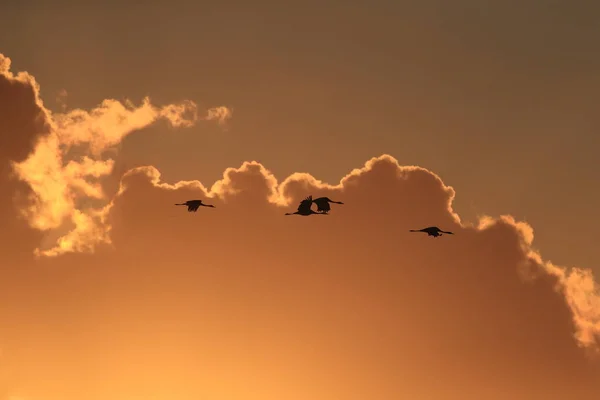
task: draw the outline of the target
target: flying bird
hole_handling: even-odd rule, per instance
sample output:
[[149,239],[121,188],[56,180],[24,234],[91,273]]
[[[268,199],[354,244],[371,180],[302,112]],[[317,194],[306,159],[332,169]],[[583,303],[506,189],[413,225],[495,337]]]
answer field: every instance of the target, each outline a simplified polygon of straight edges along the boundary
[[318,208],[317,211],[321,213],[327,214],[330,210],[331,209],[330,204],[330,203],[339,204],[344,204],[343,202],[335,201],[332,200],[327,197],[322,197],[312,200],[312,202],[316,204]]
[[429,227],[418,230],[410,230],[410,232],[422,232],[427,233],[429,237],[430,236],[435,237],[442,236],[442,234],[453,234],[453,232],[446,231],[442,231],[440,228],[433,226]]
[[308,196],[308,197],[301,201],[299,204],[297,211],[293,213],[287,213],[284,215],[297,215],[308,216],[313,214],[324,215],[328,215],[325,213],[316,212],[311,208],[313,201],[312,196]]
[[197,212],[200,206],[207,207],[215,208],[215,206],[213,205],[205,204],[200,200],[189,200],[184,203],[179,203],[174,205],[181,206],[187,206],[188,208],[188,212]]

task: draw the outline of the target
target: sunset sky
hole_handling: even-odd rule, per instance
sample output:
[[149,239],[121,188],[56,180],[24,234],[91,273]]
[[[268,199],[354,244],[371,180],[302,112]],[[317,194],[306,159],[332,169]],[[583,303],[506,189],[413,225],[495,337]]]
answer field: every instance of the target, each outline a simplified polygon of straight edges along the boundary
[[[600,87],[600,6],[588,1],[397,1],[245,2],[145,2],[129,5],[105,2],[6,2],[0,11],[0,400],[556,400],[600,398],[600,254],[595,240],[600,218],[600,115],[598,111]],[[340,200],[328,216],[286,217],[309,194]],[[191,213],[173,205],[196,197],[216,206]],[[433,225],[456,233],[436,239],[407,231]]]

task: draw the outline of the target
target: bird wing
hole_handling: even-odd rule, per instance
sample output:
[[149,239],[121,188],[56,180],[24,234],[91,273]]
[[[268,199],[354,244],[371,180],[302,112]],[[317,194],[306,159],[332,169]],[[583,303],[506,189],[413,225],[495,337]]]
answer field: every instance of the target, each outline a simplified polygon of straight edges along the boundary
[[312,199],[309,195],[309,197],[301,201],[298,207],[298,212],[300,212],[300,213],[309,211],[311,208],[312,203]]
[[318,211],[330,211],[331,208],[329,202],[324,198],[319,198],[312,201],[318,206]]

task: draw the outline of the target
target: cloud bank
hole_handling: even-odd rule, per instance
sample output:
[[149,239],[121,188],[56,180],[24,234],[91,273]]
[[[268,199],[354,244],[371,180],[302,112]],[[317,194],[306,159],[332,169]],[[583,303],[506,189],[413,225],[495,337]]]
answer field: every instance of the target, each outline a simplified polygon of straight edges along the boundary
[[107,156],[107,151],[112,150],[128,135],[151,125],[160,119],[166,120],[172,127],[192,127],[201,119],[224,124],[231,116],[231,111],[223,106],[208,109],[205,117],[200,117],[196,104],[190,101],[158,107],[153,105],[148,97],[138,106],[129,101],[124,102],[108,99],[91,111],[77,109],[55,114],[46,109],[40,97],[39,86],[33,77],[26,73],[14,74],[10,72],[11,60],[0,53],[0,77],[3,86],[14,89],[5,93],[2,103],[11,102],[12,91],[20,91],[16,96],[29,96],[28,113],[29,123],[40,124],[39,128],[27,134],[35,139],[35,148],[25,159],[13,162],[13,168],[18,178],[27,183],[31,190],[29,205],[21,210],[31,226],[41,231],[61,230],[67,232],[58,238],[53,246],[47,249],[35,249],[38,255],[52,256],[75,251],[91,251],[95,242],[109,242],[106,227],[102,222],[102,208],[86,206],[89,200],[106,200],[100,180],[111,174],[115,161]]
[[[10,74],[8,58],[0,57],[1,184],[8,189],[0,198],[6,228],[2,234],[0,285],[0,339],[4,366],[12,372],[1,383],[25,398],[51,400],[127,398],[268,400],[393,399],[514,399],[519,400],[593,398],[600,393],[600,293],[591,270],[549,264],[533,247],[533,227],[510,216],[484,217],[475,225],[464,224],[451,207],[456,192],[431,171],[417,166],[402,166],[389,154],[373,158],[332,185],[300,172],[279,181],[265,166],[253,161],[225,171],[222,178],[209,187],[197,181],[164,182],[154,166],[136,167],[123,174],[117,191],[105,193],[101,183],[113,170],[114,162],[106,154],[128,134],[163,118],[176,128],[190,126],[200,119],[192,102],[158,107],[145,100],[138,106],[107,100],[94,110],[54,114],[44,108],[36,82],[29,74]],[[307,193],[343,201],[326,217],[285,216]],[[172,204],[195,198],[209,199],[217,208],[190,213]],[[434,224],[456,235],[434,239],[407,231]],[[227,112],[208,111],[204,118],[222,121]],[[39,258],[30,256],[37,247]]]

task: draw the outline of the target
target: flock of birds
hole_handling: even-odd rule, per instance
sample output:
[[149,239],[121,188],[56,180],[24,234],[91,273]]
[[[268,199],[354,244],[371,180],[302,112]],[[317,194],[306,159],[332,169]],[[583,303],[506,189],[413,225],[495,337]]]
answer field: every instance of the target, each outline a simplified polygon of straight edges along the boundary
[[[343,202],[330,200],[328,197],[322,197],[314,199],[310,195],[300,202],[296,211],[292,213],[287,213],[284,215],[299,215],[303,216],[318,215],[327,215],[331,209],[331,204],[344,204]],[[176,206],[186,206],[189,212],[197,212],[200,207],[208,207],[215,208],[215,206],[210,204],[206,204],[201,200],[189,200],[183,203],[177,203]],[[423,232],[428,234],[428,236],[437,237],[441,236],[444,234],[452,234],[454,232],[444,231],[435,226],[432,226],[417,230],[410,230],[410,232]],[[312,209],[313,202],[317,207],[317,211]]]

